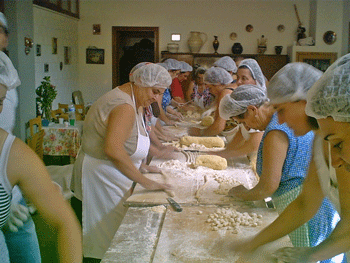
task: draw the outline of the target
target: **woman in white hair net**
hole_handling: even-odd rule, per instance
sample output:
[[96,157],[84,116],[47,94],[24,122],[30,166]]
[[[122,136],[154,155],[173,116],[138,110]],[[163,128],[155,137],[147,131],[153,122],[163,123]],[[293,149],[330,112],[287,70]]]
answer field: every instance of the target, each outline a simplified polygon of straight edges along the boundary
[[[243,186],[238,186],[233,188],[229,191],[228,195],[238,199],[248,201],[261,200],[271,196],[279,214],[298,196],[307,173],[311,155],[312,144],[314,136],[313,132],[309,132],[302,136],[296,137],[291,129],[285,124],[279,124],[276,110],[274,106],[268,103],[267,95],[258,86],[249,84],[240,86],[224,98],[220,104],[220,114],[226,118],[232,118],[250,128],[260,130],[264,132],[257,154],[257,165],[256,170],[260,178],[258,184],[251,189],[247,189]],[[312,224],[308,223],[288,234],[294,246],[305,246],[310,243],[313,236],[308,233],[314,233],[318,231],[315,227],[324,224],[324,218],[319,218],[325,213],[321,210],[321,214],[311,220]],[[325,228],[320,228],[323,232]]]
[[[82,253],[81,246],[81,234],[79,224],[72,210],[56,187],[52,182],[48,173],[41,159],[23,142],[11,134],[0,128],[0,165],[1,169],[0,176],[0,229],[4,226],[10,213],[11,193],[14,186],[18,185],[27,199],[36,206],[46,222],[56,229],[59,238],[57,246],[60,259],[63,262],[81,262],[81,257]],[[3,104],[7,91],[17,87],[20,83],[17,72],[8,57],[2,52],[0,52],[0,112],[2,112]],[[7,251],[0,251],[0,262],[9,262]],[[4,249],[3,244],[1,244],[0,249]],[[20,238],[17,242],[21,242]],[[5,240],[0,240],[1,243]]]
[[262,89],[262,90],[266,91],[266,83],[267,81],[257,61],[249,58],[250,59],[245,59],[240,62],[237,72],[237,86],[239,86],[245,84],[251,84],[256,85]]
[[148,190],[161,190],[170,189],[170,185],[156,182],[144,176],[139,170],[142,160],[147,156],[150,145],[150,140],[146,128],[148,124],[144,122],[144,109],[157,100],[171,83],[171,77],[166,69],[156,64],[146,64],[132,73],[132,82],[126,83],[108,92],[97,100],[91,107],[85,119],[81,150],[74,165],[74,173],[72,178],[71,187],[76,199],[82,201],[83,248],[84,258],[102,259],[126,212],[123,203],[131,193],[133,182],[138,183]]
[[179,75],[175,78],[173,80],[171,86],[171,95],[173,100],[180,106],[185,103],[186,103],[184,94],[184,90],[185,90],[182,85],[185,83],[193,69],[189,64],[183,61],[179,61],[180,65],[180,71]]
[[219,60],[215,61],[213,65],[217,67],[220,67],[226,70],[231,75],[233,79],[233,84],[236,80],[236,76],[235,74],[237,71],[237,66],[235,62],[232,58],[228,56],[223,56],[225,57],[221,57]]
[[205,72],[204,77],[204,81],[209,89],[211,94],[215,97],[211,108],[206,112],[214,114],[214,120],[212,124],[208,127],[204,129],[192,127],[188,130],[188,134],[194,136],[214,136],[219,134],[226,129],[226,120],[220,117],[219,113],[217,109],[221,100],[226,94],[230,94],[236,87],[235,84],[232,84],[232,77],[227,71],[222,68],[218,67],[211,67]]
[[[293,251],[282,249],[276,252],[275,256],[282,259],[287,253],[291,253],[294,258],[300,260],[291,262],[314,262],[321,260],[320,262],[347,262],[344,254],[336,253],[327,257],[317,258],[310,258],[311,254],[319,249],[330,236],[335,226],[340,219],[339,215],[328,198],[323,198],[328,195],[322,191],[319,178],[324,174],[331,174],[326,162],[326,157],[323,153],[322,145],[316,146],[321,140],[317,133],[318,126],[316,120],[306,115],[305,110],[307,92],[312,86],[321,76],[323,73],[310,65],[303,63],[290,63],[285,66],[275,74],[268,84],[267,91],[270,102],[277,112],[279,124],[286,123],[293,131],[296,136],[306,136],[304,134],[315,133],[314,140],[310,149],[312,156],[307,171],[307,176],[303,185],[302,190],[295,200],[287,206],[278,218],[269,226],[248,242],[241,246],[246,253],[250,253],[253,250],[262,245],[275,240],[290,233],[299,227],[307,238],[299,239],[297,245],[293,243],[294,247],[303,247],[302,249],[297,248]],[[299,162],[298,155],[294,159]],[[326,190],[331,193],[331,188]],[[309,154],[302,151],[301,154]],[[276,229],[280,230],[276,233]]]
[[213,103],[214,99],[213,95],[210,92],[210,90],[206,85],[204,81],[204,75],[206,71],[206,69],[202,67],[198,67],[195,71],[193,78],[193,80],[191,81],[187,91],[186,94],[187,101],[193,101],[193,103],[192,104],[202,109],[203,110],[208,108]]

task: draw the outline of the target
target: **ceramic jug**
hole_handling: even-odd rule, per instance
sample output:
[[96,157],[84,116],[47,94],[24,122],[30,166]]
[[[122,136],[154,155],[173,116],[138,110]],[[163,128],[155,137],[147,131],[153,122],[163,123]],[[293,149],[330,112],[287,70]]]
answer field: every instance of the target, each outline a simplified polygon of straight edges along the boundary
[[[207,35],[204,33],[203,32],[191,31],[190,33],[190,37],[188,40],[188,45],[191,53],[198,53],[203,45],[207,40]],[[201,37],[202,34],[204,37],[204,41]]]

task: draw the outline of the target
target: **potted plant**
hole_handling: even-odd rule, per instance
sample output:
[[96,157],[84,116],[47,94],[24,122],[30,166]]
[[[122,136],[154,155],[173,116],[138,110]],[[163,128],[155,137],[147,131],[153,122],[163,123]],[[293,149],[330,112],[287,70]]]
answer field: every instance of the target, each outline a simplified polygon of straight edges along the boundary
[[36,95],[38,96],[36,100],[38,104],[38,106],[42,115],[43,121],[43,126],[48,125],[49,121],[51,120],[51,116],[52,104],[57,95],[57,91],[55,86],[51,84],[50,80],[50,76],[45,76],[47,77],[43,77],[44,81],[42,81],[40,86],[36,88]]

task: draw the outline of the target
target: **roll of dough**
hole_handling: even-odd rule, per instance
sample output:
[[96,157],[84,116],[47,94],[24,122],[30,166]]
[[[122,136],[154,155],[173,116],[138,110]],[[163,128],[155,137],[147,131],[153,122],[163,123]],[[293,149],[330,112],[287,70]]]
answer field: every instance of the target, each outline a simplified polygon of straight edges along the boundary
[[212,125],[214,122],[214,118],[211,116],[206,116],[202,119],[201,124],[202,125],[208,127]]
[[184,137],[180,138],[180,145],[190,146],[192,144],[199,144],[203,145],[208,148],[212,148],[216,147],[223,148],[225,145],[224,141],[221,138],[217,137],[204,137],[186,136],[182,136]]
[[203,166],[216,170],[223,170],[227,168],[227,161],[226,159],[219,156],[213,155],[201,155],[197,157],[196,160],[195,164],[198,166]]

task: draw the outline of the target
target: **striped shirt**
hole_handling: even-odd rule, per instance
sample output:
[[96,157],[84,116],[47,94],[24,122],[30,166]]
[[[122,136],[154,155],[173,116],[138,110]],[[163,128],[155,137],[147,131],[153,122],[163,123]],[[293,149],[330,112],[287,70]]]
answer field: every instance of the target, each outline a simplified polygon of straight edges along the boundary
[[12,144],[15,138],[14,136],[9,134],[6,139],[1,152],[0,159],[0,228],[2,228],[6,221],[9,215],[12,195],[11,197],[11,194],[12,188],[8,180],[7,175],[7,168],[8,158]]

